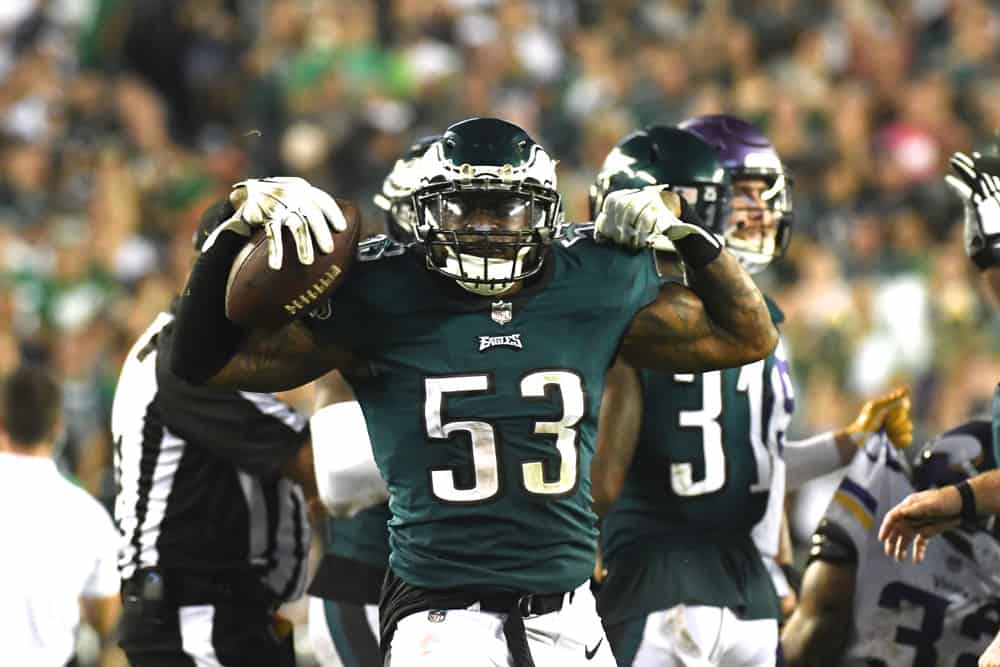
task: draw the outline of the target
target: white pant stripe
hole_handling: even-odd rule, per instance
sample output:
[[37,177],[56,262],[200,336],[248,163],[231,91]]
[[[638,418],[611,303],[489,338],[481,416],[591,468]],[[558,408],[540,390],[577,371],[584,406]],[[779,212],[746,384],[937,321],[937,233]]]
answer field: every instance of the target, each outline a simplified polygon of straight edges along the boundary
[[183,650],[195,661],[198,667],[223,667],[217,657],[212,642],[215,609],[213,605],[182,606],[179,611],[180,630]]

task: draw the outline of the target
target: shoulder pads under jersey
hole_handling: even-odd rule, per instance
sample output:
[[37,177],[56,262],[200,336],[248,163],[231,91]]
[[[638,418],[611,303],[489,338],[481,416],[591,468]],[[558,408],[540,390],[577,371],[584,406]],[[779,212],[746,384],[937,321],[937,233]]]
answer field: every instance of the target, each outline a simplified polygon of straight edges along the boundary
[[383,234],[379,234],[360,241],[357,249],[356,260],[362,262],[369,262],[378,260],[387,257],[392,257],[401,255],[406,252],[407,246]]
[[820,523],[812,537],[808,561],[820,560],[840,564],[856,564],[858,560],[857,548],[847,532],[838,524],[828,519],[824,518]]
[[555,239],[555,240],[565,247],[570,247],[581,240],[586,239],[594,240],[594,235],[595,227],[594,223],[589,222],[587,223],[576,223],[566,224],[561,227]]

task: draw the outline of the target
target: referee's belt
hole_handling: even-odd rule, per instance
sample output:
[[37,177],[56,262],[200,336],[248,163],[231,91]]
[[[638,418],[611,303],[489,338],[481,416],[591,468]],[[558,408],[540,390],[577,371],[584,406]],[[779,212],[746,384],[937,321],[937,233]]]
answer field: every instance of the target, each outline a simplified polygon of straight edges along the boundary
[[161,568],[139,568],[130,579],[122,580],[121,593],[123,601],[138,600],[145,602],[182,606],[233,602],[269,605],[276,601],[276,595],[260,582],[257,577],[249,573],[235,572],[193,573]]

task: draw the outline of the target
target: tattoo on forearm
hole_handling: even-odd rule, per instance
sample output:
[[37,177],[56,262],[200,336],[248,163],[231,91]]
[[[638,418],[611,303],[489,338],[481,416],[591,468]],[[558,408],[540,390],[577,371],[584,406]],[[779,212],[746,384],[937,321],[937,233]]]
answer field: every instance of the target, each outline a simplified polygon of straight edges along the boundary
[[701,269],[689,272],[691,288],[697,293],[712,321],[725,331],[754,346],[764,346],[775,338],[775,330],[762,295],[748,274],[742,270],[734,256],[724,252],[718,259]]
[[623,356],[637,367],[657,369],[672,372],[701,372],[712,369],[735,367],[763,357],[773,349],[777,342],[777,333],[763,298],[756,286],[731,255],[723,252],[716,260],[701,269],[689,271],[690,287],[672,283],[663,286],[656,301],[638,313],[627,333],[622,349]]
[[310,333],[300,326],[293,324],[275,332],[255,332],[247,340],[240,351],[222,372],[222,384],[263,391],[275,391],[292,388],[312,380],[318,371],[332,367],[333,362],[322,359]]
[[704,318],[703,308],[697,296],[688,288],[677,285],[665,287],[655,308],[640,311],[633,323],[630,332],[637,340],[650,341],[660,341],[668,343],[681,343],[695,341],[711,334],[711,330]]

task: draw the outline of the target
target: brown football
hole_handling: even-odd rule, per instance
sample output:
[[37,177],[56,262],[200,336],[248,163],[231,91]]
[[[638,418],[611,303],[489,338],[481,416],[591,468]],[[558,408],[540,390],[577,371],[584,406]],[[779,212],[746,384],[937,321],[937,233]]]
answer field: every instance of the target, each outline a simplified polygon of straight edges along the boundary
[[347,222],[347,230],[333,234],[335,246],[333,253],[323,254],[314,245],[314,263],[306,267],[299,262],[291,232],[282,229],[283,261],[280,271],[271,269],[268,264],[268,241],[263,229],[257,230],[234,260],[228,279],[226,295],[226,316],[234,322],[249,328],[274,330],[309,312],[319,305],[337,288],[349,271],[355,257],[362,225],[358,208],[348,200],[336,199]]

